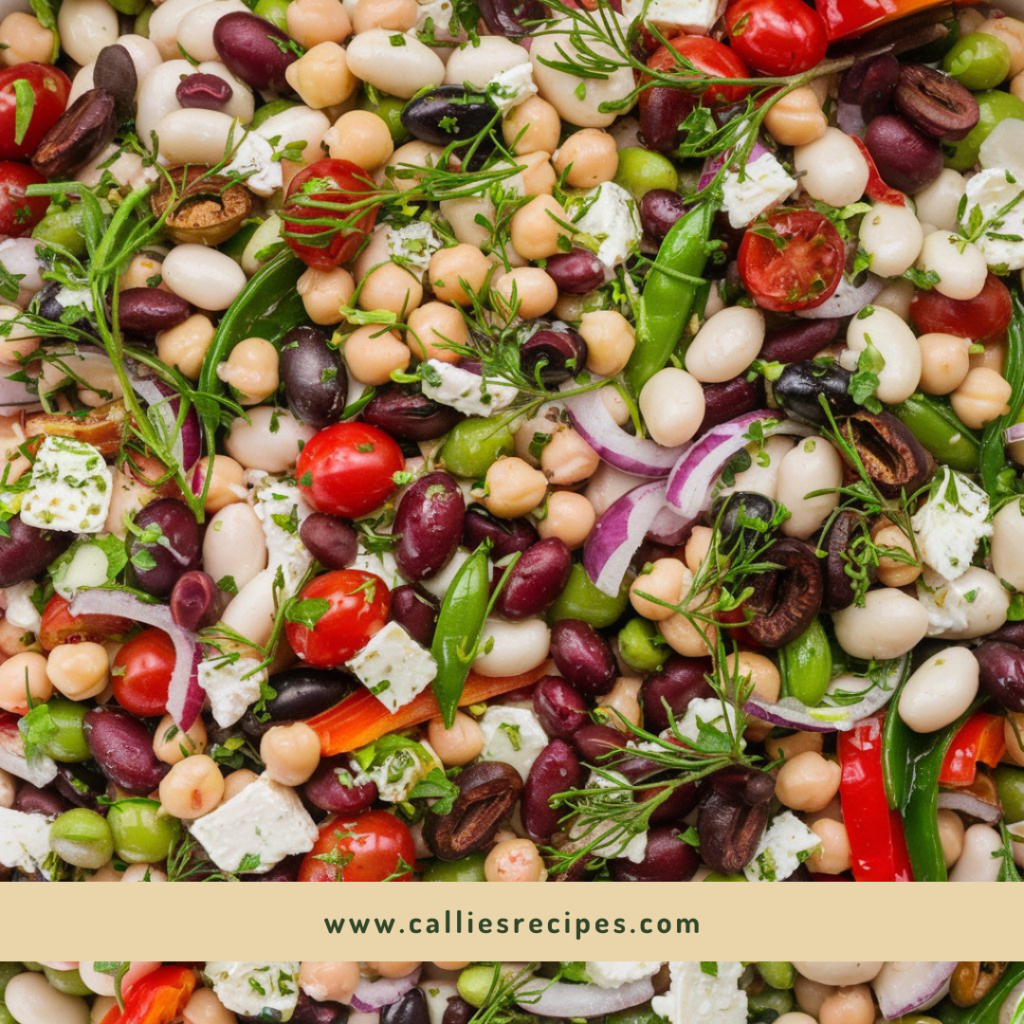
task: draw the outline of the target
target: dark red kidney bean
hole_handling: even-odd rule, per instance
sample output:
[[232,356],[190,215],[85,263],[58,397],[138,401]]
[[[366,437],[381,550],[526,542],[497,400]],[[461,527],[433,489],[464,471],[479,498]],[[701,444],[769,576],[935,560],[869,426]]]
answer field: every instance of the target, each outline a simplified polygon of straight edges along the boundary
[[753,382],[741,376],[721,383],[703,385],[705,404],[705,414],[696,436],[699,437],[712,428],[738,416],[764,406],[764,380],[759,375]]
[[979,663],[981,684],[988,693],[1001,707],[1013,712],[1024,712],[1024,649],[1012,643],[996,641],[985,641],[973,651]]
[[0,536],[0,587],[8,587],[35,577],[70,546],[75,537],[72,532],[41,530],[24,523],[18,514],[6,521],[6,536]]
[[548,538],[537,543],[523,553],[513,568],[497,603],[497,611],[503,616],[514,621],[539,616],[553,605],[568,583],[572,564],[572,556],[564,542],[557,538]]
[[380,1024],[431,1024],[425,994],[421,989],[414,987],[407,992],[396,1001],[383,1008],[380,1014]]
[[353,563],[358,553],[358,540],[356,532],[351,525],[339,518],[323,513],[309,514],[300,527],[299,535],[303,544],[316,560],[327,569],[338,570],[346,568]]
[[641,686],[639,697],[643,714],[644,727],[648,732],[659,733],[670,727],[669,712],[677,719],[683,715],[692,700],[699,698],[710,698],[715,695],[706,677],[712,670],[711,658],[688,658],[673,654],[666,662],[662,669],[647,676]]
[[354,786],[351,781],[350,756],[344,754],[322,760],[313,775],[303,786],[303,794],[309,802],[324,811],[349,815],[361,813],[369,809],[377,799],[378,793],[377,783],[370,781]]
[[113,44],[103,48],[97,56],[93,71],[93,86],[104,90],[114,97],[118,120],[123,122],[133,116],[135,108],[135,97],[138,84],[138,78],[135,66],[126,48],[118,44]]
[[617,673],[617,666],[610,646],[605,638],[586,622],[575,619],[563,619],[555,624],[551,633],[551,655],[558,669],[566,679],[586,696],[595,697],[608,693],[613,687]]
[[349,1011],[347,1007],[337,1003],[318,1002],[300,990],[297,1003],[289,1019],[291,1024],[345,1024],[349,1015]]
[[678,193],[665,189],[651,189],[640,199],[638,210],[643,231],[652,241],[660,243],[672,227],[686,212],[686,204]]
[[555,676],[545,676],[538,681],[533,690],[532,698],[534,710],[544,729],[551,736],[563,739],[571,738],[575,732],[587,724],[589,720],[587,705],[581,694],[562,678]]
[[107,796],[107,783],[105,778],[84,764],[57,764],[58,774],[53,784],[56,789],[72,806],[85,808],[105,813],[105,805],[99,801]]
[[113,784],[133,795],[145,795],[156,789],[170,767],[157,759],[153,749],[152,737],[141,721],[124,711],[116,709],[96,708],[87,713],[84,725],[89,748],[103,775]]
[[144,533],[151,530],[157,534],[154,540],[147,540],[132,532],[129,542],[129,555],[133,577],[141,590],[158,597],[169,597],[179,577],[199,567],[201,552],[200,529],[191,511],[183,502],[173,498],[162,498],[144,507],[135,517],[135,527]]
[[818,320],[800,321],[785,325],[768,332],[758,357],[767,362],[793,363],[812,359],[822,349],[836,339],[842,320],[834,318],[826,318]]
[[621,732],[609,726],[593,723],[584,726],[574,732],[572,740],[584,762],[591,765],[601,766],[607,764],[609,753],[625,748],[626,738]]
[[62,177],[72,173],[97,156],[116,135],[118,126],[115,98],[104,89],[93,88],[77,98],[41,140],[32,158],[32,166],[40,173],[50,177]]
[[468,1024],[476,1014],[476,1008],[469,1003],[460,996],[456,995],[449,998],[443,1014],[441,1024]]
[[908,193],[916,193],[936,180],[943,168],[943,155],[938,141],[927,136],[902,118],[895,115],[881,115],[870,122],[865,133],[864,142],[884,182],[892,187]]
[[69,805],[60,794],[50,789],[41,789],[29,783],[24,782],[19,785],[14,802],[13,809],[23,813],[32,813],[52,817],[56,816],[69,809]]
[[270,677],[269,684],[276,692],[276,696],[265,702],[266,721],[259,721],[250,710],[241,721],[242,731],[254,738],[259,738],[271,727],[282,722],[305,720],[334,706],[355,690],[358,683],[348,672],[337,670],[324,670],[305,668],[294,668]]
[[545,269],[560,291],[570,294],[587,294],[603,285],[605,277],[605,268],[596,255],[586,250],[576,248],[566,253],[558,253],[548,258]]
[[531,35],[530,23],[548,17],[548,11],[539,0],[481,0],[478,6],[487,27],[493,34],[517,38]]
[[401,114],[401,124],[413,137],[425,142],[443,147],[460,138],[467,138],[477,135],[485,129],[493,116],[493,107],[484,94],[469,91],[460,85],[443,85],[416,96],[403,107]]
[[860,107],[865,122],[885,112],[888,108],[900,76],[900,63],[890,52],[858,60],[840,79],[839,94],[840,101]]
[[413,483],[401,498],[391,534],[399,539],[393,553],[398,569],[409,580],[415,582],[435,576],[450,561],[458,547],[462,533],[465,514],[465,501],[461,490],[453,478],[445,472],[437,471],[426,475]]
[[613,880],[619,882],[686,882],[693,877],[699,865],[699,859],[694,848],[681,840],[682,831],[674,826],[659,826],[648,830],[646,847],[641,861],[638,865],[625,858],[616,858],[611,866]]
[[525,551],[538,541],[539,537],[534,527],[526,519],[500,520],[495,518],[483,507],[474,505],[469,508],[465,515],[463,531],[463,543],[473,550],[486,539],[490,539],[493,545],[490,556],[494,562],[518,551]]
[[548,842],[557,829],[559,821],[565,814],[564,810],[551,808],[551,798],[559,794],[579,787],[584,776],[576,752],[562,739],[554,739],[541,752],[532,765],[524,787],[521,804],[522,822],[527,835],[536,842]]
[[208,574],[200,570],[193,570],[182,575],[175,584],[170,596],[170,609],[175,622],[183,628],[194,631],[216,622],[227,603],[228,595],[220,589]]
[[176,97],[181,107],[214,110],[221,110],[233,95],[233,90],[229,83],[219,76],[207,73],[195,73],[182,79],[176,90]]
[[323,428],[339,421],[346,406],[348,388],[347,371],[339,352],[329,346],[327,336],[316,327],[300,326],[289,331],[281,342],[280,371],[289,408],[297,418],[319,429]]
[[392,590],[391,595],[390,615],[391,619],[401,625],[412,638],[425,647],[431,647],[440,606],[436,598],[412,585],[403,585]]
[[[649,822],[653,825],[682,821],[698,804],[703,794],[698,783],[685,783],[674,788],[671,793],[651,814]],[[658,795],[665,787],[655,785],[636,793],[635,802],[640,803]]]
[[118,303],[118,321],[122,331],[152,337],[185,321],[191,313],[191,305],[178,296],[158,288],[137,287],[128,289],[120,293]]
[[379,390],[363,409],[362,417],[365,422],[384,430],[397,440],[420,442],[436,439],[448,432],[465,417],[453,409],[435,402],[419,393],[400,386],[389,386]]
[[571,329],[559,330],[544,328],[533,333],[520,347],[520,365],[523,372],[532,380],[538,380],[543,387],[553,387],[573,378],[585,368],[588,351],[586,343],[576,331]]
[[1003,626],[984,637],[985,641],[998,641],[1024,648],[1024,621],[1006,622]]
[[233,12],[221,18],[216,24],[213,34],[214,47],[223,62],[232,73],[254,89],[279,93],[290,91],[285,75],[286,70],[297,58],[288,35],[266,20],[246,12]]

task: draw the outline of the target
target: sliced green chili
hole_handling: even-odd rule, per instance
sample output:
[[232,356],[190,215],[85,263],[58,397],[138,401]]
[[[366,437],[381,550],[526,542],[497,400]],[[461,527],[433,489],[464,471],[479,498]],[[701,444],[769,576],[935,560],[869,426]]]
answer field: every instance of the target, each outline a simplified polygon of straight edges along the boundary
[[1004,374],[1011,386],[1011,393],[1008,413],[988,424],[982,438],[979,469],[982,485],[993,500],[997,500],[1005,496],[1005,489],[1001,484],[1000,478],[1007,465],[1003,431],[1016,423],[1024,406],[1024,300],[1015,292],[1012,296],[1013,316],[1007,332],[1007,347]]
[[975,434],[963,424],[946,400],[916,393],[903,402],[890,409],[912,432],[920,443],[939,461],[958,471],[970,473],[977,472],[981,453],[981,443]]

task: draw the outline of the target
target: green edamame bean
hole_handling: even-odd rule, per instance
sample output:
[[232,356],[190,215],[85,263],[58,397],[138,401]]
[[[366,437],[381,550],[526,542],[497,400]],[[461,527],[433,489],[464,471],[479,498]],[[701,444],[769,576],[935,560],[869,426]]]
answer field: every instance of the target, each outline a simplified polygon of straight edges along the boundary
[[726,874],[712,871],[704,877],[703,881],[708,882],[746,882],[747,880],[745,876],[741,874]]
[[25,970],[35,973],[42,973],[44,969],[42,964],[38,962],[23,961],[22,964]]
[[769,1024],[778,1017],[794,1009],[795,1001],[791,992],[771,988],[767,988],[760,992],[748,994],[748,1010],[751,1021]]
[[1009,48],[1003,40],[993,35],[977,32],[966,35],[953,45],[943,58],[942,68],[968,89],[977,90],[992,89],[1002,83],[1009,74],[1011,59]]
[[64,994],[74,996],[88,996],[92,994],[92,990],[83,982],[78,969],[66,970],[55,970],[44,966],[43,971],[52,988]]
[[624,583],[617,596],[610,596],[603,593],[590,581],[583,566],[577,563],[572,566],[568,584],[552,607],[549,614],[552,622],[567,618],[580,619],[599,629],[612,625],[625,611],[628,601],[628,588]]
[[8,982],[17,975],[24,972],[24,966],[22,962],[6,962],[0,961],[0,1001],[2,1001],[5,993]]
[[260,218],[253,218],[243,223],[242,227],[233,236],[218,247],[221,252],[239,262],[248,244],[257,230],[265,221]]
[[667,645],[652,621],[638,617],[629,621],[620,631],[618,635],[619,650],[623,659],[631,668],[644,673],[659,669],[664,663],[669,653]]
[[98,869],[109,862],[114,852],[113,838],[109,824],[99,813],[83,808],[75,808],[59,816],[53,823],[50,830],[50,841],[52,850],[67,863],[81,868]]
[[1009,824],[1014,824],[1020,821],[1024,821],[1024,768],[1014,766],[1006,764],[1001,764],[995,769],[994,776],[999,797],[1003,810],[1003,818]]
[[455,475],[472,479],[482,479],[493,462],[502,456],[513,455],[515,450],[513,436],[507,426],[486,419],[470,418],[457,424],[449,434],[440,451],[440,457],[446,468]]
[[112,7],[120,13],[132,17],[138,16],[143,10],[146,5],[146,0],[109,0]]
[[57,698],[50,701],[45,705],[53,729],[41,745],[43,751],[54,760],[63,763],[79,763],[90,759],[92,755],[84,733],[84,718],[89,709],[87,705]]
[[756,962],[756,966],[761,976],[768,985],[775,989],[791,989],[795,983],[796,972],[791,962]]
[[779,656],[779,665],[783,683],[783,695],[795,697],[808,707],[818,706],[824,696],[832,675],[832,656],[828,637],[819,619],[815,618],[805,631],[781,649]]
[[678,185],[678,174],[673,164],[664,156],[656,152],[636,147],[627,147],[620,150],[618,167],[613,180],[632,194],[638,202],[649,190],[657,189],[676,191]]
[[112,834],[114,848],[121,859],[129,863],[154,863],[166,859],[171,848],[180,835],[180,821],[161,812],[161,805],[156,801],[140,798],[134,798],[120,801],[110,807],[107,818]]
[[478,1008],[484,1005],[488,996],[499,982],[496,982],[496,968],[489,966],[478,965],[466,968],[460,973],[457,983],[459,994],[471,1005]]
[[946,166],[961,172],[971,169],[977,162],[981,145],[998,124],[1005,119],[1024,119],[1024,102],[1008,93],[1000,91],[986,91],[975,95],[979,110],[979,121],[964,139],[952,145],[944,146]]
[[429,863],[422,876],[423,881],[434,882],[482,882],[486,881],[484,872],[485,856],[482,852],[475,852],[455,861],[448,862],[439,860],[434,860]]
[[258,0],[253,10],[254,14],[270,22],[283,31],[287,32],[287,9],[291,0]]
[[156,9],[152,3],[147,3],[142,10],[136,17],[134,23],[134,33],[148,39],[149,37],[149,22]]

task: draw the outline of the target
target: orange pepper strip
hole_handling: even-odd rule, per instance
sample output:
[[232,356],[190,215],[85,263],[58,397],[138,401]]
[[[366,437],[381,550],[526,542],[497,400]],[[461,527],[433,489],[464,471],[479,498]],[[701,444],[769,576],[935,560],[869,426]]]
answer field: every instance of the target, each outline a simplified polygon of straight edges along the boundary
[[125,1007],[123,1012],[115,1005],[103,1019],[102,1024],[171,1024],[179,1020],[196,987],[197,979],[194,971],[179,966],[167,965],[140,979],[126,991],[124,999]]

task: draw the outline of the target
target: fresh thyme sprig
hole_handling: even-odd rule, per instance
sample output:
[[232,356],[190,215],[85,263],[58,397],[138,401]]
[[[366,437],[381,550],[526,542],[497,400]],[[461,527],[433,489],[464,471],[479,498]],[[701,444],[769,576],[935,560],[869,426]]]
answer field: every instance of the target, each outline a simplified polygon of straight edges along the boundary
[[536,1000],[556,979],[541,979],[534,975],[540,963],[536,962],[525,963],[511,974],[502,962],[495,962],[493,966],[494,972],[486,997],[468,1024],[528,1024],[536,1018],[519,1007]]

